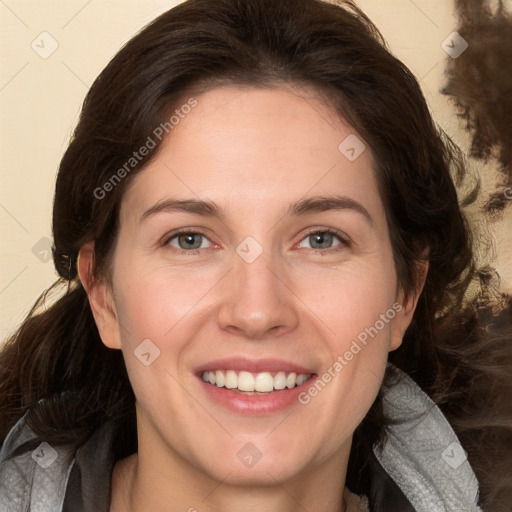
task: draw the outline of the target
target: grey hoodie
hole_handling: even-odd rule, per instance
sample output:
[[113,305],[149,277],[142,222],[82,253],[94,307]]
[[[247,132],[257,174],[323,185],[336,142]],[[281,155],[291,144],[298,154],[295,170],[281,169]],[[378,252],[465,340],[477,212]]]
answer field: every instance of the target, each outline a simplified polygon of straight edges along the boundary
[[[384,410],[392,420],[383,450],[374,449],[374,453],[382,466],[399,487],[417,512],[482,512],[478,505],[478,484],[465,453],[452,429],[438,407],[432,401],[407,375],[395,368],[401,377],[398,383],[384,393]],[[27,425],[23,416],[13,427],[0,450],[0,512],[109,512],[111,478],[114,461],[112,443],[116,430],[116,424],[111,422],[103,424],[73,457],[66,446],[53,447],[43,442],[34,450],[12,456],[13,452],[24,443],[37,437]]]

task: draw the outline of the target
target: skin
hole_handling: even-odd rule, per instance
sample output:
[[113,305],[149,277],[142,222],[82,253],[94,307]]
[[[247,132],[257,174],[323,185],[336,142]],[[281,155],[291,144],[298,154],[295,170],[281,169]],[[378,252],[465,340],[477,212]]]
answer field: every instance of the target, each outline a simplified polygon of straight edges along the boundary
[[[196,96],[198,104],[173,130],[156,158],[132,180],[125,195],[120,212],[120,229],[113,257],[111,282],[93,279],[93,243],[85,245],[80,252],[79,269],[102,340],[108,347],[122,350],[136,398],[139,453],[117,463],[112,482],[112,511],[177,510],[201,512],[344,510],[343,490],[353,432],[373,403],[383,378],[388,352],[397,348],[411,319],[420,289],[405,300],[399,288],[385,215],[374,174],[370,147],[351,162],[337,148],[348,135],[357,133],[312,91],[289,87],[261,89],[224,86]],[[209,399],[193,371],[200,364],[222,357],[243,355],[284,359],[312,369],[320,376],[351,346],[352,341],[398,301],[403,308],[307,405],[296,403],[285,410],[256,417],[232,413]],[[372,221],[354,209],[314,212],[301,216],[285,216],[288,205],[304,198],[343,195],[365,207]],[[160,201],[170,198],[214,200],[225,216],[221,219],[183,212],[161,212],[139,222],[144,212]],[[176,237],[165,243],[179,227],[205,233],[200,250],[187,249]],[[160,350],[160,356],[148,367],[133,355],[143,339],[150,339]],[[254,238],[264,251],[249,264],[235,250],[248,235]],[[236,454],[249,441],[263,454],[258,463],[248,469]],[[327,238],[327,247],[320,249],[308,232],[337,229],[343,238]]]

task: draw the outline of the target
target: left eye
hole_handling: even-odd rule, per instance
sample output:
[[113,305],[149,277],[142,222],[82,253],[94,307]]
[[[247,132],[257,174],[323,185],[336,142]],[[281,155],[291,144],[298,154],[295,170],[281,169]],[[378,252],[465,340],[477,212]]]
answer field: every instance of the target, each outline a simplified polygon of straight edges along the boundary
[[[327,231],[320,231],[320,230],[308,234],[303,240],[307,240],[310,244],[309,248],[316,249],[329,249],[335,247],[344,243],[338,235],[334,233]],[[333,246],[333,240],[338,239],[339,243]],[[304,247],[301,240],[299,247]]]

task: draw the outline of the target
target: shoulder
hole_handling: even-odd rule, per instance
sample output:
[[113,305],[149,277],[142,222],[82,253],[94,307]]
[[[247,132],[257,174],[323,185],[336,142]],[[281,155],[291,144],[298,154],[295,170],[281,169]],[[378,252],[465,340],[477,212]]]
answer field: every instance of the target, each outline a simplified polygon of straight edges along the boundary
[[52,447],[47,443],[38,441],[38,437],[26,423],[25,415],[13,427],[6,438],[0,451],[0,510],[30,510],[35,503],[44,505],[45,510],[58,510],[65,493],[67,477],[73,464],[69,448],[65,447]]
[[417,512],[442,512],[446,510],[464,510],[468,512],[482,512],[478,505],[479,495],[478,482],[465,452],[454,431],[441,411],[425,392],[406,374],[394,368],[399,378],[392,386],[384,390],[383,401],[383,408],[390,422],[386,430],[386,440],[382,447],[374,446],[374,453],[383,468],[397,485]]
[[[103,424],[75,454],[69,446],[53,446],[39,438],[27,424],[25,415],[13,427],[6,438],[0,450],[0,510],[32,510],[37,503],[38,510],[55,511],[77,510],[76,505],[80,502],[81,510],[99,512],[108,511],[108,507],[113,457],[111,446],[115,429],[112,423]],[[86,496],[93,496],[93,502],[83,503]]]

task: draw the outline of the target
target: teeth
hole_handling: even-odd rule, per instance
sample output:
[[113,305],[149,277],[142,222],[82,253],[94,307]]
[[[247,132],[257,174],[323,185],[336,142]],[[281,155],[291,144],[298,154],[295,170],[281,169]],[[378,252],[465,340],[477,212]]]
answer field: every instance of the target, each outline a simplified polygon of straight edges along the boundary
[[255,380],[255,391],[262,392],[269,392],[273,391],[274,387],[274,380],[271,374],[267,372],[263,373],[259,373]]
[[225,378],[224,374],[220,371],[216,371],[215,374],[215,382],[218,387],[223,387],[225,384]]
[[232,370],[225,371],[217,370],[215,371],[205,371],[202,375],[203,380],[218,387],[224,387],[228,389],[237,389],[244,392],[258,392],[267,393],[276,390],[290,389],[303,384],[312,376],[309,374],[301,374],[297,375],[295,372],[287,373],[280,371],[273,375],[271,372],[262,372],[255,374],[245,371],[236,372]]
[[303,384],[307,379],[308,378],[307,375],[303,374],[299,374],[296,379],[296,383],[298,387],[299,386]]
[[295,372],[293,372],[288,375],[286,380],[286,384],[288,388],[291,388],[295,387],[296,383],[296,379],[297,375]]
[[275,375],[274,380],[274,388],[277,390],[281,390],[285,388],[286,386],[286,382],[287,380],[285,372],[281,371]]
[[242,391],[255,391],[255,380],[251,373],[245,371],[241,371],[238,376],[238,389]]
[[[230,370],[226,372],[225,377],[225,384],[224,384],[226,388],[231,389],[237,388],[238,382],[238,377],[237,375],[234,371]],[[204,372],[207,373],[209,372]]]

